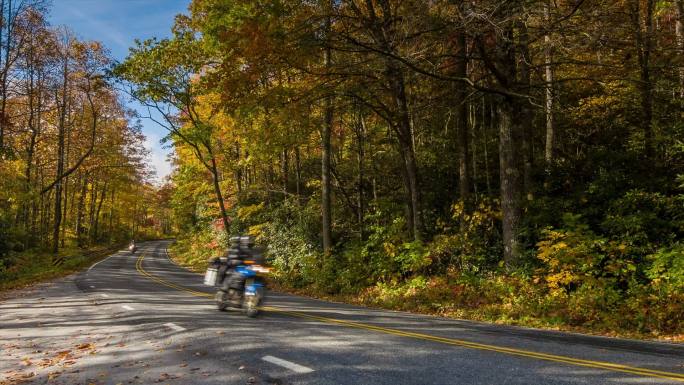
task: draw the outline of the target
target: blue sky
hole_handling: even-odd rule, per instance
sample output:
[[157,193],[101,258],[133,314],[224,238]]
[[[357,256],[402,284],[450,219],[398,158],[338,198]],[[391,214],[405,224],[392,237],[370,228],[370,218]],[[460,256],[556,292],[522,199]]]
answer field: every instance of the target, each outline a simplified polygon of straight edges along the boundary
[[[135,38],[142,39],[168,36],[176,14],[185,13],[191,0],[54,0],[50,16],[51,25],[65,25],[75,32],[80,39],[101,41],[109,49],[116,60],[121,60],[125,58]],[[165,130],[149,120],[143,119],[143,131],[147,138],[146,147],[151,150],[150,163],[157,172],[157,179],[160,180],[171,172],[171,165],[165,160],[169,150],[162,147],[159,141],[166,134]],[[147,111],[141,111],[141,115],[145,115]],[[131,104],[130,108],[135,108],[135,104]]]

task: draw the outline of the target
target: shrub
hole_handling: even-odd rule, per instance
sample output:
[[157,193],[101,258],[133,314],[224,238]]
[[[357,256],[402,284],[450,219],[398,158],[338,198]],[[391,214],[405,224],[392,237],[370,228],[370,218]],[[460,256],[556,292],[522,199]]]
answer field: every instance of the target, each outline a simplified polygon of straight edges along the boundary
[[483,269],[494,267],[499,261],[503,252],[502,242],[499,230],[501,218],[501,213],[498,207],[498,202],[494,200],[482,200],[469,215],[465,213],[463,203],[459,202],[452,206],[452,220],[461,222],[455,233],[436,236],[433,242],[428,246],[429,256],[434,262],[436,267],[443,272],[452,266],[461,271],[477,272]]
[[250,226],[250,234],[255,235],[258,243],[266,245],[269,259],[276,269],[276,278],[296,287],[301,287],[323,281],[329,277],[321,277],[317,274],[322,266],[322,260],[317,239],[318,231],[318,225],[316,221],[318,217],[316,207],[312,205],[299,206],[296,202],[285,200],[275,207],[266,215],[261,215],[257,218],[265,222]]
[[652,245],[664,245],[670,243],[684,235],[684,196],[674,196],[670,197],[657,193],[646,192],[638,190],[632,190],[610,204],[601,226],[608,236],[615,239],[620,239],[642,248],[645,252],[652,251]]
[[620,241],[613,241],[597,235],[591,231],[587,225],[581,222],[581,217],[577,215],[564,214],[565,229],[548,229],[543,232],[544,238],[537,244],[538,250],[537,256],[543,263],[542,268],[537,271],[540,279],[544,281],[552,294],[557,295],[563,292],[569,293],[584,284],[595,285],[598,279],[607,280],[624,290],[629,282],[634,279],[637,268],[635,261],[637,258],[629,245]]

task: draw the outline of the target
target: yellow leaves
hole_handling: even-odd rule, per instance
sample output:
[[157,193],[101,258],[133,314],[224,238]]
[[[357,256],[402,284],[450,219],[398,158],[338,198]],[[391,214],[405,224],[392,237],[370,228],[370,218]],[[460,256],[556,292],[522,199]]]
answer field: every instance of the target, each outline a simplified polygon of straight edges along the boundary
[[263,224],[254,225],[249,227],[248,231],[248,235],[255,237],[256,239],[260,239],[260,238],[263,234],[264,228],[268,225],[265,223],[261,223]]
[[307,188],[317,190],[321,188],[321,181],[317,179],[312,179],[306,182],[306,186]]
[[555,274],[551,274],[546,277],[547,282],[549,287],[553,289],[557,289],[561,287],[561,286],[565,286],[571,283],[576,280],[578,276],[568,271],[562,271]]
[[262,203],[254,205],[245,206],[238,208],[237,215],[239,219],[244,221],[249,219],[258,214],[264,209],[265,205],[262,201]]
[[392,243],[388,242],[384,242],[383,244],[383,248],[385,252],[388,256],[392,258],[396,257],[398,251],[396,246]]

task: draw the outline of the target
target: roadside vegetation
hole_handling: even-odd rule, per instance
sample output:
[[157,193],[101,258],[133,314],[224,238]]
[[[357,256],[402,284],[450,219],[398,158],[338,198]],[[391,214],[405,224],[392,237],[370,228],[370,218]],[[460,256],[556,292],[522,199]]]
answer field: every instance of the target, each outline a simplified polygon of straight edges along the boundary
[[180,259],[198,266],[224,250],[229,234],[250,233],[267,246],[280,287],[318,296],[329,296],[377,306],[500,322],[636,336],[681,339],[684,331],[684,125],[682,114],[684,95],[684,3],[680,0],[449,2],[366,1],[280,1],[193,0],[187,15],[177,17],[172,38],[141,41],[114,71],[140,102],[157,111],[175,149],[176,165],[170,203],[180,234],[174,251]]
[[13,260],[8,263],[9,267],[0,272],[0,292],[32,285],[41,282],[61,277],[80,271],[114,252],[118,251],[120,247],[113,246],[109,247],[94,247],[86,249],[80,248],[61,248],[57,259],[52,253],[35,249],[13,255]]

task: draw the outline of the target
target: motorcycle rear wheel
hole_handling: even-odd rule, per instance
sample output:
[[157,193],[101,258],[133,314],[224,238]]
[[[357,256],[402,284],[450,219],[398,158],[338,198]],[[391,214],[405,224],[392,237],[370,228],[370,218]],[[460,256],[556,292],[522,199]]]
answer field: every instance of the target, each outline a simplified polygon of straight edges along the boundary
[[216,292],[215,298],[217,309],[220,311],[224,311],[227,307],[228,305],[227,300],[228,302],[227,293],[224,291],[220,290]]

